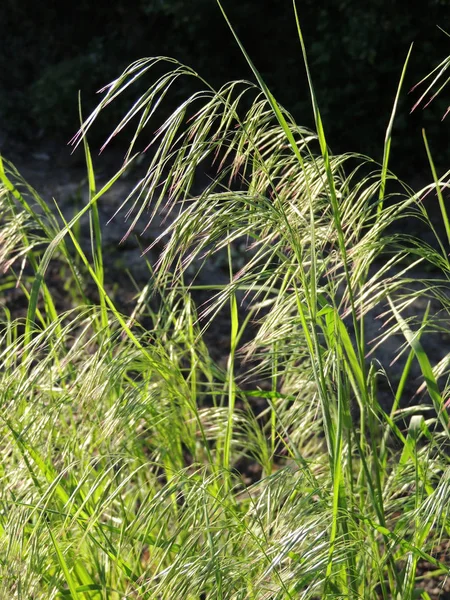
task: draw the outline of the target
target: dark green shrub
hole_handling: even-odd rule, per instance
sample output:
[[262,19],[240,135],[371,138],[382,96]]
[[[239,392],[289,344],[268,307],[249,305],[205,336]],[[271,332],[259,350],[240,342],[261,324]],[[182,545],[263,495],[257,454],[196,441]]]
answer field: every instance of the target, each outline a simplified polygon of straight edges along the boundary
[[[38,5],[30,0],[14,3],[9,0],[0,6],[0,17],[3,53],[0,58],[0,114],[2,125],[11,135],[35,138],[37,131],[46,136],[69,138],[78,125],[76,100],[78,90],[82,89],[85,113],[94,105],[94,92],[106,82],[116,77],[127,64],[140,57],[167,54],[195,67],[198,72],[216,86],[231,79],[251,77],[249,71],[224,24],[215,2],[208,0],[137,0],[131,5],[123,0],[112,3],[102,0],[94,5],[86,0],[61,6],[48,0]],[[382,0],[363,5],[355,0],[334,0],[321,6],[311,0],[305,0],[299,6],[314,79],[331,146],[336,151],[356,150],[376,157],[383,140],[386,123],[405,56],[411,43],[415,43],[406,83],[410,87],[427,73],[431,62],[438,61],[447,54],[448,40],[436,27],[436,23],[444,23],[447,16],[446,3],[439,0],[429,2],[425,11],[422,5]],[[305,125],[312,124],[303,66],[291,16],[291,1],[281,3],[239,2],[230,0],[224,4],[232,21],[238,24],[238,33],[277,98]],[[440,122],[443,107],[436,105],[433,110],[408,116],[414,100],[404,96],[398,113],[396,143],[402,145],[400,161],[414,169],[423,164],[420,130],[425,125],[436,156],[446,147],[447,132]],[[173,104],[192,90],[176,89]],[[118,118],[125,104],[114,108],[109,119]]]

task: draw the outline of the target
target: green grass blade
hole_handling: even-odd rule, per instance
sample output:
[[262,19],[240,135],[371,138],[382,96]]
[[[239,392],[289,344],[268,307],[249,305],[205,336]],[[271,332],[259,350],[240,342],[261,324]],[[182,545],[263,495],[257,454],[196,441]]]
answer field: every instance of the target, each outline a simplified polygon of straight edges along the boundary
[[[438,178],[436,170],[427,139],[424,128],[422,130],[422,134],[426,151],[430,166],[437,194],[442,217],[443,222],[445,227],[445,231],[447,236],[448,247],[450,247],[450,224],[448,216],[444,198],[442,192],[439,178]],[[448,262],[448,252],[444,252],[444,257]]]
[[31,292],[27,314],[27,318],[25,332],[26,340],[30,341],[35,318],[40,291],[43,286],[45,290],[44,277],[51,260],[56,250],[66,235],[71,229],[81,218],[110,188],[120,177],[130,165],[125,164],[103,187],[100,191],[96,193],[81,211],[71,219],[71,220],[53,239],[46,250],[36,273]]
[[385,194],[386,182],[390,153],[393,127],[399,99],[405,76],[407,67],[412,50],[413,45],[411,44],[406,58],[403,67],[397,90],[394,101],[393,107],[385,136],[383,154],[381,179],[381,183],[379,192],[377,213],[379,217],[383,209],[383,203]]
[[[73,578],[69,568],[62,552],[53,534],[49,525],[48,524],[47,528],[60,565],[64,575],[65,579],[70,591],[72,599],[75,600],[81,599],[84,597],[86,598],[85,594],[82,595],[78,593],[76,581]],[[87,598],[91,597],[89,595]]]
[[388,297],[389,303],[393,313],[399,324],[402,332],[406,340],[413,350],[416,357],[419,363],[421,371],[425,381],[426,387],[435,408],[436,415],[443,426],[445,431],[449,434],[449,416],[445,407],[444,401],[440,393],[433,371],[430,361],[419,340],[418,336],[412,331],[395,306],[392,300]]

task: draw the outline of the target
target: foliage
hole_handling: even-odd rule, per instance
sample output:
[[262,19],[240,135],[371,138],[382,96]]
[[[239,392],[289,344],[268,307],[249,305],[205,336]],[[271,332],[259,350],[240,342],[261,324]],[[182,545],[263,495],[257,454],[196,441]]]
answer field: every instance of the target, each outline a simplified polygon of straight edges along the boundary
[[[214,89],[189,68],[172,59],[143,59],[132,64],[108,86],[98,107],[84,123],[75,141],[84,144],[90,200],[70,222],[54,215],[7,161],[0,161],[3,247],[0,257],[6,276],[4,289],[19,284],[28,303],[25,320],[13,320],[6,312],[0,339],[1,464],[0,569],[2,591],[11,598],[164,599],[427,598],[416,575],[420,561],[428,561],[439,575],[448,578],[449,568],[435,551],[449,540],[448,357],[432,366],[420,342],[424,334],[448,328],[450,264],[443,239],[432,246],[392,228],[400,219],[417,219],[435,235],[421,198],[430,188],[440,191],[441,179],[416,194],[406,185],[391,195],[391,184],[401,185],[389,168],[392,119],[388,127],[381,165],[359,154],[330,153],[312,81],[307,70],[316,131],[301,126],[276,101],[236,35],[258,85],[239,80]],[[138,290],[131,316],[117,310],[104,267],[98,208],[110,186],[142,155],[136,151],[145,125],[165,95],[183,76],[196,80],[203,89],[189,97],[159,126],[145,175],[124,203],[131,204],[129,234],[143,210],[166,213],[165,245],[155,269],[149,265],[149,282]],[[165,76],[156,78],[111,133],[111,139],[134,123],[124,167],[99,190],[86,138],[102,111],[133,83],[164,69]],[[364,315],[384,302],[386,326],[376,343],[401,335],[409,352],[400,382],[392,382],[392,410],[381,407],[377,387],[385,375],[382,366],[368,360]],[[196,268],[225,249],[229,258],[230,283],[212,289],[211,301],[197,313],[194,282],[184,283],[189,267]],[[204,330],[225,310],[230,314],[229,348],[226,365],[216,365],[203,339]],[[420,409],[400,406],[413,359],[420,365],[425,395]],[[50,265],[59,266],[71,281],[73,309],[61,311],[47,274]],[[216,157],[217,173],[203,193],[193,194],[194,174],[201,163]],[[416,263],[430,264],[440,275],[405,293]],[[413,297],[440,303],[440,314],[407,315]],[[75,233],[86,213],[90,217],[91,248],[82,248]],[[234,244],[248,244],[248,259],[238,269],[232,260]],[[445,205],[440,202],[446,233],[450,236]],[[302,30],[297,28],[307,67]],[[249,365],[243,378],[238,366]],[[151,295],[161,298],[156,310]],[[247,312],[238,308],[244,296]],[[243,334],[252,327],[249,343]]]
[[[171,55],[185,64],[192,64],[217,88],[230,79],[248,78],[249,72],[224,24],[216,4],[207,0],[175,1],[139,0],[131,6],[122,0],[112,4],[102,1],[94,4],[83,0],[61,8],[51,2],[35,3],[25,0],[19,3],[5,2],[0,8],[4,52],[0,60],[0,114],[4,128],[12,135],[35,138],[35,132],[48,137],[61,136],[66,140],[77,125],[77,93],[81,88],[85,112],[89,112],[97,103],[92,92],[139,56]],[[301,3],[301,16],[318,96],[329,135],[330,146],[338,153],[351,149],[382,159],[377,154],[383,143],[384,120],[394,97],[398,75],[411,43],[416,44],[410,64],[409,88],[428,71],[429,57],[447,53],[447,39],[434,26],[447,17],[446,3],[436,0],[427,3],[427,11],[420,5],[407,5],[378,0],[367,6],[353,0],[335,0],[322,7],[310,0]],[[226,9],[264,78],[282,104],[301,122],[312,126],[306,80],[291,17],[290,3],[235,2],[228,0]],[[397,123],[402,149],[397,153],[399,166],[413,171],[424,166],[425,157],[420,146],[420,128],[425,124],[436,156],[446,149],[447,132],[435,116],[445,111],[446,106],[436,106],[436,111],[407,116],[413,103],[404,99]],[[177,103],[194,91],[185,80],[171,106],[165,103],[167,114],[176,108]],[[132,100],[128,98],[125,102],[113,104],[114,118],[118,118]],[[99,136],[108,130],[107,120],[95,130]]]

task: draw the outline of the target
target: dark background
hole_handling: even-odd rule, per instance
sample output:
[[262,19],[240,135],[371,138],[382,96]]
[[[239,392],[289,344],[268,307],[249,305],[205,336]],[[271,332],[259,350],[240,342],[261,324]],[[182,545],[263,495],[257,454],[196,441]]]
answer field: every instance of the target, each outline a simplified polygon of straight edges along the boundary
[[[0,60],[0,132],[5,139],[25,142],[33,149],[46,140],[64,144],[78,128],[77,94],[81,88],[85,115],[99,101],[94,92],[117,76],[131,61],[146,56],[166,55],[176,58],[192,67],[213,85],[218,86],[232,79],[253,77],[224,20],[215,0],[96,0],[67,1],[4,0],[0,5],[1,49]],[[366,3],[359,0],[298,0],[298,9],[312,73],[329,143],[333,152],[358,151],[381,161],[384,136],[405,57],[412,42],[414,46],[395,124],[391,166],[407,177],[421,172],[428,180],[429,172],[420,129],[425,126],[434,157],[440,169],[445,169],[448,162],[448,130],[450,118],[442,123],[441,118],[448,106],[448,93],[445,89],[428,109],[409,113],[420,92],[408,95],[408,90],[450,53],[450,40],[437,26],[449,31],[450,1],[440,0],[416,3],[404,0],[372,0]],[[264,2],[260,0],[223,0],[223,6],[247,50],[276,97],[295,117],[299,124],[312,126],[312,114],[291,0]],[[94,130],[92,143],[100,143],[126,108],[117,104]],[[178,86],[165,108],[169,110],[192,90],[188,81]]]

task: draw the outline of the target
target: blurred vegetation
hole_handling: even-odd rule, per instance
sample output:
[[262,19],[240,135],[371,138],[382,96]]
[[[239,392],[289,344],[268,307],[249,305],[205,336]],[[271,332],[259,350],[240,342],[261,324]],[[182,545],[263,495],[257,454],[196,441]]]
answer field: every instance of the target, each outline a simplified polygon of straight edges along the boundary
[[[113,3],[100,0],[94,4],[86,0],[63,4],[49,0],[41,2],[7,0],[0,5],[0,17],[3,52],[0,57],[0,105],[1,131],[14,138],[36,140],[37,136],[68,139],[78,126],[77,92],[81,89],[85,113],[99,101],[94,92],[116,77],[132,61],[145,56],[168,55],[192,66],[213,85],[218,86],[231,79],[251,77],[214,0],[136,0],[131,3],[119,0]],[[426,7],[403,1],[373,0],[369,5],[352,0],[332,0],[322,6],[312,0],[304,0],[298,6],[316,89],[331,146],[335,152],[350,151],[363,152],[381,160],[378,156],[403,63],[411,43],[415,42],[405,88],[409,89],[448,53],[449,40],[435,25],[445,24],[448,13],[448,1],[430,0]],[[312,125],[312,117],[290,0],[266,4],[250,0],[246,2],[227,0],[224,7],[259,69],[278,99],[306,126]],[[415,98],[403,94],[393,142],[401,146],[397,167],[415,170],[427,164],[419,130],[425,126],[435,156],[441,156],[444,163],[448,125],[439,121],[447,106],[444,95],[428,110],[408,116]],[[115,106],[105,121],[103,131],[110,131],[111,122],[123,113],[123,107]],[[184,83],[173,95],[168,111],[190,91]],[[130,105],[127,97],[123,106]]]

